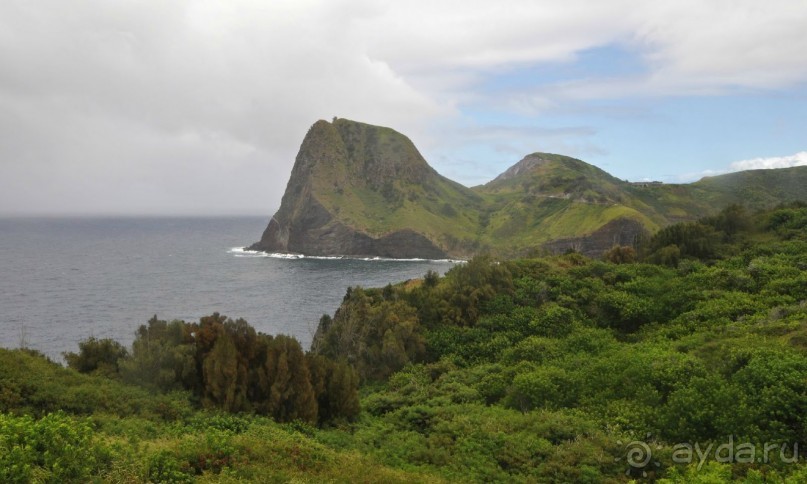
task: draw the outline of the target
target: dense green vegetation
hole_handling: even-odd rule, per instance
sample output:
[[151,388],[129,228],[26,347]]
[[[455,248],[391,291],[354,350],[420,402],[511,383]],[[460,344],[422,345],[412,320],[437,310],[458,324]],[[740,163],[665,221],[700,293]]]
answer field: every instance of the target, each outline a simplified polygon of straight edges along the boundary
[[154,318],[138,329],[131,356],[117,342],[92,338],[80,344],[80,353],[67,353],[65,358],[69,366],[83,373],[98,373],[162,393],[181,390],[190,391],[195,401],[205,408],[214,408],[229,412],[252,412],[269,416],[280,422],[301,421],[309,423],[328,423],[335,419],[354,420],[359,410],[357,387],[358,381],[354,370],[345,363],[315,355],[305,355],[297,339],[281,335],[274,337],[257,333],[244,319],[232,320],[216,313],[201,319],[198,324],[175,320],[171,323]]
[[[64,368],[28,350],[0,350],[0,471],[0,481],[82,482],[94,479],[107,482],[266,481],[332,481],[625,482],[632,479],[670,483],[807,482],[803,451],[807,442],[807,206],[794,204],[755,214],[733,205],[715,216],[668,227],[634,247],[615,247],[599,261],[576,254],[502,261],[480,256],[441,275],[430,272],[423,279],[380,288],[350,288],[335,315],[323,317],[310,352],[306,355],[292,338],[256,334],[246,322],[213,315],[196,323],[151,321],[139,329],[131,351],[107,340],[86,340]],[[66,459],[67,449],[80,460]]]

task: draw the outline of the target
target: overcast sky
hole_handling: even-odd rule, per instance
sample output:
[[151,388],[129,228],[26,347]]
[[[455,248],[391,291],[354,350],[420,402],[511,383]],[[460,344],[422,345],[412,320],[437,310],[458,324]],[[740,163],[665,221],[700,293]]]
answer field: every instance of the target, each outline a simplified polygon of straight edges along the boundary
[[0,3],[0,214],[269,214],[277,208],[301,140],[312,122],[337,116],[392,127],[409,136],[437,171],[468,186],[485,183],[530,152],[545,151],[579,157],[623,179],[677,182],[734,170],[807,164],[807,3],[803,0],[630,0],[426,1],[324,0],[263,1],[5,0]]

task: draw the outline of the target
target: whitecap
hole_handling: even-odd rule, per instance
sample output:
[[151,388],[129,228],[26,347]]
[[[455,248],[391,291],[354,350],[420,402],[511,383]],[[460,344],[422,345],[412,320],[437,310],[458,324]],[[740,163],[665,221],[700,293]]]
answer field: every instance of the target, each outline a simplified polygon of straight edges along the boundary
[[227,251],[232,254],[236,257],[246,257],[250,258],[259,257],[266,257],[269,255],[266,253],[261,251],[257,251],[249,250],[245,248],[241,247],[233,247]]
[[332,256],[313,256],[295,253],[269,253],[261,251],[250,250],[242,247],[233,247],[227,251],[233,254],[237,257],[265,257],[289,260],[307,259],[318,260],[349,260],[375,262],[415,262],[450,263],[457,264],[466,262],[465,260],[455,259],[437,259],[415,258],[392,258],[376,256],[370,257],[340,255]]

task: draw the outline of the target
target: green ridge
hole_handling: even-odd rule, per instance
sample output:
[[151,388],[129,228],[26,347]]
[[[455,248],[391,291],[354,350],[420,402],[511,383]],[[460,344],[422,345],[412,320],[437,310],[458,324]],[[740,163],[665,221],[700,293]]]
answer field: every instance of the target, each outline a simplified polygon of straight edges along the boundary
[[[571,246],[582,244],[589,256],[604,252],[615,243],[628,243],[642,232],[653,232],[670,224],[712,214],[729,205],[738,203],[753,208],[767,208],[783,202],[807,199],[807,167],[742,172],[708,178],[689,184],[632,183],[618,179],[585,161],[550,153],[532,153],[487,184],[469,189],[436,173],[407,137],[391,129],[338,118],[331,123],[319,121],[313,125],[302,145],[280,208],[275,218],[280,229],[252,247],[262,250],[304,251],[313,249],[322,254],[339,254],[341,250],[363,250],[345,244],[354,233],[375,239],[408,230],[423,237],[438,250],[453,257],[469,257],[484,251],[507,256],[523,255],[537,249],[564,250],[564,242]],[[284,231],[298,230],[286,240],[276,236]],[[315,232],[308,231],[312,219],[318,223]]]

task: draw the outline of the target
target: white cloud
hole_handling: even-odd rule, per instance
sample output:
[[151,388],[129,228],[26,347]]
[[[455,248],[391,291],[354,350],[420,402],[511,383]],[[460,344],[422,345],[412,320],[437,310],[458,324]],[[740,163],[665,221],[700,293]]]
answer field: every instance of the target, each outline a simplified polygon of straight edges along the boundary
[[647,57],[653,69],[649,82],[661,88],[695,91],[712,88],[742,87],[773,88],[801,82],[807,78],[807,37],[803,34],[807,28],[807,7],[802,1],[778,0],[763,3],[753,0],[743,0],[728,2],[709,2],[689,0],[672,2],[645,2],[648,12],[644,14],[635,38],[647,47]]
[[135,2],[90,1],[82,6],[54,0],[50,2],[3,2],[0,9],[0,124],[9,127],[0,146],[0,211],[55,212],[240,212],[267,213],[278,204],[302,137],[315,120],[336,115],[407,129],[452,111],[452,107],[417,90],[382,61],[370,59],[351,29],[351,9],[327,2],[219,2],[213,1]]
[[[639,0],[571,0],[451,1],[291,0],[266,2],[243,0],[192,0],[127,2],[42,0],[35,2],[0,2],[0,152],[0,211],[92,211],[267,212],[278,203],[302,136],[313,121],[335,115],[391,126],[411,136],[427,153],[444,154],[447,146],[457,146],[477,135],[466,131],[461,108],[476,103],[529,114],[574,99],[723,92],[734,88],[777,88],[807,82],[807,9],[803,2],[788,0],[713,2],[690,0],[651,2]],[[615,44],[634,50],[647,64],[647,73],[633,78],[585,79],[540,90],[498,94],[488,99],[475,88],[491,73],[538,63],[570,63],[584,50]],[[497,124],[494,143],[506,145],[511,136]],[[583,144],[587,135],[571,128],[567,136]]]
[[566,62],[574,59],[581,51],[618,43],[644,59],[648,71],[644,74],[625,78],[584,79],[556,86],[547,93],[537,92],[532,101],[543,107],[547,101],[540,95],[590,98],[649,95],[710,94],[736,88],[777,88],[804,82],[807,77],[807,5],[800,1],[774,0],[763,3],[753,0],[705,2],[701,0],[656,1],[616,0],[593,2],[581,0],[554,1],[516,0],[505,2],[468,0],[447,2],[415,1],[386,3],[372,14],[357,20],[354,24],[357,34],[366,44],[369,55],[386,62],[417,86],[426,86],[462,98],[461,87],[471,84],[487,71],[540,62]]
[[757,158],[739,161],[731,163],[730,167],[730,171],[736,171],[762,169],[770,169],[785,168],[799,166],[807,166],[807,151],[803,151],[793,155],[787,156],[777,157]]
[[687,183],[696,181],[704,177],[716,176],[739,171],[766,169],[774,169],[787,168],[799,166],[807,166],[807,151],[803,151],[789,156],[773,157],[763,157],[737,161],[733,162],[727,167],[723,169],[709,169],[697,172],[680,174],[669,178],[675,183]]

